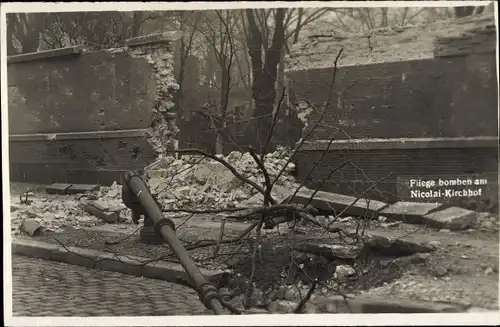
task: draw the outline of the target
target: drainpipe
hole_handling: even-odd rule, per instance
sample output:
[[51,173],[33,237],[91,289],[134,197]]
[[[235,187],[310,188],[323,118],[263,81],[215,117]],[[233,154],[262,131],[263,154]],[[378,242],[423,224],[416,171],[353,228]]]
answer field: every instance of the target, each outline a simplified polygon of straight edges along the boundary
[[199,269],[189,256],[188,252],[180,242],[175,233],[175,225],[173,221],[164,217],[157,203],[150,192],[148,187],[139,175],[133,172],[127,172],[124,177],[124,181],[122,191],[122,199],[125,205],[135,213],[144,214],[145,219],[150,219],[157,234],[161,235],[168,244],[173,252],[177,257],[198,291],[199,297],[201,301],[207,308],[212,310],[217,315],[224,314],[223,310],[223,306],[215,287],[205,280]]

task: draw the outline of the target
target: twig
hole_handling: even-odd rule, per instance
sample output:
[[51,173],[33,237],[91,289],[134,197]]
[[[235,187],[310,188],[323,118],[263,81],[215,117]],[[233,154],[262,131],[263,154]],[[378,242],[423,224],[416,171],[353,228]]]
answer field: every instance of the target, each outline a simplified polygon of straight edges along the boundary
[[323,179],[318,187],[314,190],[309,199],[306,205],[307,206],[311,203],[314,198],[314,197],[320,190],[326,181],[337,171],[341,169],[351,161],[349,160],[346,161],[337,167],[331,170],[327,176],[327,177]]
[[213,258],[217,258],[216,257],[220,249],[220,246],[223,239],[225,227],[226,218],[222,218],[221,221],[219,237],[215,248],[214,251]]
[[[341,211],[337,216],[342,216],[347,210],[353,206],[366,194],[371,191],[371,189],[375,188],[378,184],[392,175],[392,172],[387,175],[368,188],[363,192],[348,206]],[[329,226],[331,224],[330,222]]]
[[247,210],[252,208],[246,207],[240,207],[236,208],[230,208],[212,209],[200,210],[184,208],[172,209],[164,209],[160,210],[163,212],[176,213],[180,213],[201,214],[215,214],[227,212],[235,212]]
[[[319,124],[323,119],[330,104],[331,100],[333,87],[335,83],[338,65],[338,61],[343,51],[343,48],[341,48],[336,57],[334,62],[334,66],[332,80],[330,87],[328,98],[324,106],[319,118],[313,127],[309,131],[306,136],[302,138],[295,147],[294,150],[290,156],[272,182],[273,185],[278,181],[287,168],[291,161],[300,149],[304,143],[307,138],[313,133]],[[312,104],[309,105],[313,106]]]
[[183,226],[192,218],[194,217],[195,213],[191,213],[189,217],[185,219],[182,223],[175,227],[175,231],[177,231]]
[[255,182],[244,176],[240,173],[229,163],[225,160],[213,154],[211,154],[199,149],[180,149],[176,150],[170,150],[173,152],[182,154],[183,153],[196,153],[209,158],[220,163],[228,169],[237,178],[253,187],[256,190],[263,195],[265,195],[265,190],[259,185]]
[[294,311],[294,313],[302,313],[303,308],[304,310],[305,305],[310,299],[312,295],[315,290],[318,283],[318,278],[315,278],[313,281],[311,286],[306,295],[300,302],[297,307]]
[[271,182],[270,177],[266,168],[265,169],[264,157],[262,154],[260,159],[252,147],[249,147],[249,152],[252,157],[262,172],[264,176],[266,188],[265,187],[264,200],[264,205],[266,206],[269,204],[266,202],[270,202],[275,205],[276,201],[272,198],[271,194],[272,188],[273,186]]
[[245,296],[245,303],[248,308],[250,305],[250,300],[253,290],[253,281],[255,277],[256,265],[257,255],[257,251],[260,247],[260,243],[261,229],[264,222],[265,217],[263,214],[260,220],[256,230],[256,234],[254,247],[252,257],[252,265],[250,277],[248,283],[248,287]]
[[[220,241],[220,244],[229,244],[238,243],[258,225],[258,222],[255,222],[252,224],[244,231],[238,236],[234,238]],[[188,251],[190,250],[216,245],[216,241],[212,240],[201,240],[186,246],[186,248]]]
[[138,232],[142,227],[140,227],[135,230],[135,231],[128,235],[118,240],[113,241],[107,240],[106,239],[104,243],[107,245],[114,245],[118,244],[127,239],[128,239]]

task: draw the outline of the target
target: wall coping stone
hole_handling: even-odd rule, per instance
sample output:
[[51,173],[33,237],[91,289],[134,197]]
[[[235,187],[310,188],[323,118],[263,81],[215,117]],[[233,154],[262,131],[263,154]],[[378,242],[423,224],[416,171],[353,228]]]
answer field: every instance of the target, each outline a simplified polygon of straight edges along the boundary
[[152,44],[169,44],[176,40],[182,36],[182,32],[178,31],[174,31],[172,32],[167,32],[137,37],[131,38],[126,40],[126,44],[128,47],[132,47],[145,45]]
[[9,142],[21,142],[44,141],[74,140],[95,139],[124,138],[131,138],[144,137],[149,130],[150,129],[133,129],[129,130],[123,130],[101,131],[78,132],[70,133],[50,133],[28,134],[13,134],[9,135]]
[[43,51],[28,53],[10,56],[7,57],[7,63],[9,64],[30,61],[46,59],[50,58],[66,56],[79,55],[82,53],[82,47],[78,45],[78,46],[67,47],[63,48],[54,49]]
[[329,140],[321,140],[304,142],[301,151],[319,151],[329,149],[330,151],[339,150],[371,150],[394,149],[416,149],[439,148],[470,148],[493,147],[498,147],[499,141],[499,137],[482,136],[480,137],[468,137],[446,138],[411,138],[371,139],[336,140],[332,142],[329,148],[328,148]]

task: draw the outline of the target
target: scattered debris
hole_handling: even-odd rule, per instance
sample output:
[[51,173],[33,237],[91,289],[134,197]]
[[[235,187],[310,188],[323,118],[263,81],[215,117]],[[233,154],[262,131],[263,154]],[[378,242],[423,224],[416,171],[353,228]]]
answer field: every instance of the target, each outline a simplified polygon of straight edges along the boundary
[[88,214],[79,207],[79,201],[73,197],[64,197],[52,198],[45,196],[34,195],[30,204],[23,204],[17,199],[11,199],[11,210],[10,214],[12,231],[13,236],[24,233],[21,226],[25,220],[32,219],[46,230],[56,232],[61,230],[66,226],[71,226],[76,228],[81,227],[91,227],[105,223],[94,216]]
[[[254,188],[244,183],[236,177],[225,167],[217,161],[198,155],[184,155],[180,160],[172,157],[163,157],[145,169],[144,177],[151,189],[152,193],[157,195],[159,202],[166,208],[186,208],[199,209],[219,207],[234,207],[251,198],[258,193]],[[222,158],[236,168],[239,173],[260,185],[264,183],[264,176],[252,157],[249,153],[241,153],[235,151]],[[266,155],[265,160],[265,166],[272,180],[276,177],[289,158],[288,149],[280,147],[277,151]],[[285,171],[275,184],[275,188],[283,187],[289,190],[295,190],[295,180],[291,173],[296,167],[290,162]],[[108,189],[104,188],[99,192],[101,200],[106,201],[120,197],[121,191],[121,186],[115,183]]]

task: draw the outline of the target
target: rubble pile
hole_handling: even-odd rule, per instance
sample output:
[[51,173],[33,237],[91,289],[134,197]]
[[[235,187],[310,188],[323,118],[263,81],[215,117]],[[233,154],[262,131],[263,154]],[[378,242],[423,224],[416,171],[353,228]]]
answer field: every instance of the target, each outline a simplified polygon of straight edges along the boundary
[[78,227],[90,227],[102,224],[102,221],[91,215],[86,213],[78,206],[79,202],[75,197],[66,196],[68,197],[53,199],[46,197],[34,197],[27,203],[20,203],[19,199],[11,199],[11,225],[12,235],[18,235],[22,234],[21,227],[22,223],[27,220],[32,220],[38,224],[46,230],[57,232],[67,226]]
[[[190,155],[177,159],[170,157],[164,157],[145,169],[145,179],[150,187],[153,194],[157,195],[159,201],[167,208],[186,208],[235,207],[241,202],[250,198],[257,193],[255,189],[234,176],[232,172],[217,161],[198,155]],[[235,168],[239,173],[260,185],[264,185],[264,175],[250,154],[235,151],[223,158]],[[272,180],[276,177],[289,158],[287,148],[282,148],[265,156],[265,167]],[[275,184],[279,187],[292,187],[295,180],[291,174],[295,167],[294,163],[290,163],[286,170]]]

